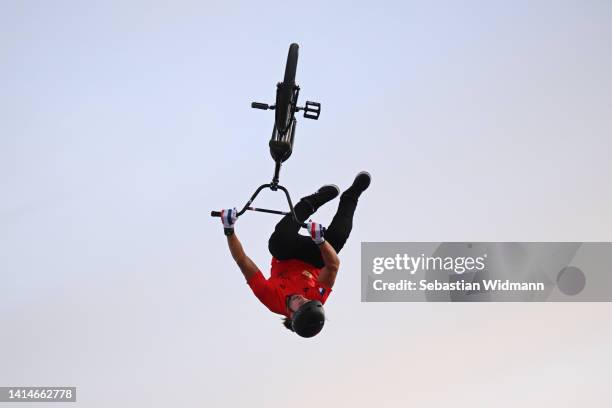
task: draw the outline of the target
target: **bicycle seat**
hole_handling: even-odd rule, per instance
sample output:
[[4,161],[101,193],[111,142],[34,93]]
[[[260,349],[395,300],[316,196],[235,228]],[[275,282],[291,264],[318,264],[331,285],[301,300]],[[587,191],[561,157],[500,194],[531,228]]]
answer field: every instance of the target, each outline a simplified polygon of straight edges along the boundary
[[283,162],[287,160],[291,156],[292,152],[292,145],[288,141],[276,140],[270,140],[269,144],[270,152],[275,162]]

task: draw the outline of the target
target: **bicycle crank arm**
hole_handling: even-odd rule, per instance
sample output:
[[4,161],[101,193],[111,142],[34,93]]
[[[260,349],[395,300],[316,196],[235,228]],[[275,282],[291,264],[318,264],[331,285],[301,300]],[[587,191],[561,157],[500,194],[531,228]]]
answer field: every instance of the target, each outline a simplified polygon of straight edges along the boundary
[[256,102],[252,102],[251,105],[252,108],[264,110],[273,110],[275,109],[275,105],[270,105],[263,103]]

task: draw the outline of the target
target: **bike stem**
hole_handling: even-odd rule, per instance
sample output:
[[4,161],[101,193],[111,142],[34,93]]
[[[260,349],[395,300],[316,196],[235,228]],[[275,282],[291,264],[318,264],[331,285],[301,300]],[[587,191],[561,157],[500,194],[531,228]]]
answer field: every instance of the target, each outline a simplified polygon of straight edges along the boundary
[[275,162],[275,169],[273,179],[271,183],[270,184],[270,188],[272,191],[276,191],[278,186],[279,180],[279,175],[282,163],[280,160]]

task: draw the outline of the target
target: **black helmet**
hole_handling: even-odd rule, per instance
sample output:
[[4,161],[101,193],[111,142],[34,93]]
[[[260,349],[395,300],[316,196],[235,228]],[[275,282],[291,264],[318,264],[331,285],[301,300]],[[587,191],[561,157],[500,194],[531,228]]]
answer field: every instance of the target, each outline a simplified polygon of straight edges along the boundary
[[292,325],[293,331],[297,333],[299,336],[307,338],[315,336],[322,330],[325,320],[325,315],[323,306],[321,302],[316,300],[312,300],[304,304],[292,315]]

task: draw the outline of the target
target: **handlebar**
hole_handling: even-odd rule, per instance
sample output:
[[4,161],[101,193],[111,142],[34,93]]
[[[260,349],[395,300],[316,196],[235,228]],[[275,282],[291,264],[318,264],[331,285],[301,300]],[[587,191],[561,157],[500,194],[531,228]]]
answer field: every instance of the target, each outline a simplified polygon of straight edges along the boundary
[[[238,217],[242,216],[247,210],[281,215],[287,215],[291,214],[293,218],[301,227],[306,228],[306,224],[298,220],[295,214],[293,205],[290,198],[289,193],[286,188],[282,186],[275,183],[270,183],[268,184],[264,184],[257,188],[255,192],[251,197],[247,203],[237,214]],[[252,207],[250,206],[260,192],[263,188],[268,188],[274,191],[279,190],[283,191],[287,199],[290,211],[289,212],[259,208]],[[221,217],[221,211],[211,211],[210,215],[213,217]]]

